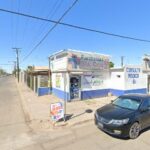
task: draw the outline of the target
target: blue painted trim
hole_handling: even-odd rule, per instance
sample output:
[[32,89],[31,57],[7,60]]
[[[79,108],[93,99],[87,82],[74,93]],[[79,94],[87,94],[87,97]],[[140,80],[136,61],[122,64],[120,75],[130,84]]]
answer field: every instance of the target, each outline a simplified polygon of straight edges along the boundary
[[38,96],[48,95],[49,93],[49,88],[47,87],[41,87],[37,89],[37,92]]
[[135,89],[125,90],[111,89],[110,90],[110,91],[113,95],[118,96],[125,94],[133,93],[137,93],[146,94],[147,92],[147,88],[143,88],[139,89]]
[[81,91],[81,99],[89,99],[101,97],[107,96],[109,92],[109,89],[102,89],[98,90],[94,90],[86,91]]
[[129,90],[125,90],[125,94],[130,93],[139,93],[146,94],[147,92],[147,88],[144,88],[140,89],[135,89]]
[[[61,99],[68,101],[70,100],[69,93],[68,92],[64,92],[64,91],[55,88],[52,88],[52,93]],[[66,97],[64,98],[64,97]],[[65,98],[66,98],[66,99]]]
[[112,89],[110,89],[110,93],[112,93],[112,95],[119,96],[124,94],[124,90]]

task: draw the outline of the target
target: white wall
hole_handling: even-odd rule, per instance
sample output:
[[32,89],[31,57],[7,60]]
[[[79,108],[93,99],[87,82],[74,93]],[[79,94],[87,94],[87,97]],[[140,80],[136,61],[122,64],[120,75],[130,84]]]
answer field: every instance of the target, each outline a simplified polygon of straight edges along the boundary
[[[52,73],[52,87],[59,90],[64,91],[64,80],[66,84],[66,92],[69,92],[69,77],[68,73]],[[66,74],[66,78],[65,76]]]
[[110,87],[112,89],[125,90],[140,89],[147,88],[147,75],[143,73],[142,68],[141,66],[131,65],[127,65],[129,66],[125,66],[124,71],[120,71],[116,72],[118,71],[111,72]]
[[68,59],[69,58],[65,57],[63,58],[62,58],[51,61],[51,66],[50,64],[51,68],[51,71],[66,70],[67,69]]
[[110,84],[110,88],[112,89],[125,90],[125,75],[123,71],[121,72],[122,71],[118,72],[111,72]]

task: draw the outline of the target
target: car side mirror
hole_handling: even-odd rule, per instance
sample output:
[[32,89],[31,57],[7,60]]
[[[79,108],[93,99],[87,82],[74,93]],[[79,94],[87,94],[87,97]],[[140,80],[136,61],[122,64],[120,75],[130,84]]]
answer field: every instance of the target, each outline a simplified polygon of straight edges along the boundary
[[111,103],[115,102],[113,101],[115,100],[111,100]]

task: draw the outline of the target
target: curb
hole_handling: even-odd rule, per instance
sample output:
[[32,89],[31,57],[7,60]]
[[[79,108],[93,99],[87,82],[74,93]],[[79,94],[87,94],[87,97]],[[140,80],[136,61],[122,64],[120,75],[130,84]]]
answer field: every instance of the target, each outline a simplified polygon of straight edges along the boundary
[[17,83],[16,79],[15,81],[17,88],[18,91],[21,99],[20,103],[25,117],[25,120],[28,124],[31,120],[31,118],[27,109],[25,106],[25,101],[21,91],[19,87],[19,83]]

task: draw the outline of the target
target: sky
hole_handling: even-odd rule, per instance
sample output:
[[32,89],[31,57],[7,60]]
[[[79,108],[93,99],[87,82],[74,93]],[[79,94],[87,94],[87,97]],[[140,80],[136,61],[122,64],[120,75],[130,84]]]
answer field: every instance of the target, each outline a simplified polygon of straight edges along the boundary
[[[59,25],[55,28],[38,48],[24,61],[22,61],[23,59],[41,39],[53,25],[52,23],[42,21],[6,13],[0,11],[0,67],[10,72],[13,68],[12,61],[16,60],[16,56],[15,51],[11,48],[16,47],[22,48],[19,54],[20,60],[20,65],[21,69],[26,69],[28,65],[43,66],[48,66],[48,56],[60,50],[69,48],[77,50],[95,52],[110,55],[111,59],[114,63],[116,68],[120,66],[120,57],[124,55],[124,64],[138,64],[142,63],[142,56],[145,54],[150,54],[150,43],[142,42],[119,38],[101,34],[81,30]],[[63,19],[62,22],[90,28],[107,32],[128,36],[150,40],[150,18],[149,20],[150,12],[150,0],[123,0],[125,1],[117,0],[80,0]],[[0,8],[6,9],[49,19],[58,20],[64,12],[75,0],[0,0]]]

